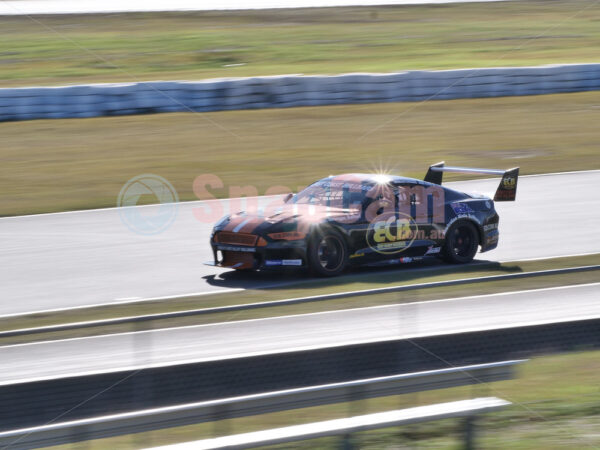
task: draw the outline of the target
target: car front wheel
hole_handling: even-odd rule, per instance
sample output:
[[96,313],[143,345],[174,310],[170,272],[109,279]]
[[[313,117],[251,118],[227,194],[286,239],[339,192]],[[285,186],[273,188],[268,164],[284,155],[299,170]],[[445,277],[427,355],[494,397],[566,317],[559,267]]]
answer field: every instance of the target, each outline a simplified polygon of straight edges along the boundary
[[348,253],[347,246],[343,237],[337,232],[332,229],[327,231],[318,233],[310,240],[308,248],[308,259],[310,270],[317,275],[322,276],[335,276],[343,272],[347,265]]

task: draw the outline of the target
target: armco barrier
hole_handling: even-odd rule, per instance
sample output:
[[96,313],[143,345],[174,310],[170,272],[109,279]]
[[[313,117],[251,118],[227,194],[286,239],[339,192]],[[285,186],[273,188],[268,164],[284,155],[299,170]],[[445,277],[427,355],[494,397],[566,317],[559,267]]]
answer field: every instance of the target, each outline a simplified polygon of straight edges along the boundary
[[358,380],[324,385],[299,387],[295,389],[261,393],[202,402],[179,404],[166,407],[141,410],[118,414],[110,412],[106,415],[75,421],[58,421],[31,428],[21,428],[0,433],[0,447],[7,446],[12,449],[25,449],[64,444],[80,441],[160,429],[291,410],[301,408],[335,404],[349,400],[363,400],[395,395],[461,386],[475,385],[514,378],[514,366],[524,361],[505,361],[481,365],[476,365]]
[[436,71],[412,71],[384,74],[359,73],[328,76],[308,76],[290,75],[193,81],[167,81],[51,87],[0,88],[0,121],[58,118],[76,118],[185,111],[203,112],[208,111],[363,103],[433,100],[528,95],[600,90],[600,64],[570,64],[532,67],[467,69]]
[[408,340],[382,341],[337,347],[174,365],[137,370],[66,377],[39,381],[7,384],[0,386],[0,431],[44,425],[59,417],[61,421],[77,420],[110,413],[115,414],[178,404],[249,395],[261,392],[289,389],[305,386],[344,382],[361,378],[382,377],[396,374],[526,358],[538,354],[600,347],[600,318],[512,328],[466,332],[448,335],[418,337]]
[[464,435],[464,449],[474,449],[474,429],[475,417],[483,413],[494,411],[508,406],[512,403],[495,397],[486,397],[403,409],[310,423],[206,439],[157,447],[147,450],[238,450],[254,448],[334,436],[343,436],[341,446],[345,450],[353,450],[361,447],[354,445],[351,433],[362,432],[366,431],[445,419],[460,418],[465,418]]
[[[592,265],[527,272],[521,272],[488,276],[412,284],[326,294],[269,301],[202,308],[179,311],[112,318],[35,327],[0,331],[0,338],[25,336],[44,333],[48,333],[116,325],[140,323],[185,317],[246,311],[266,308],[351,298],[394,292],[403,292],[423,289],[465,285],[484,282],[548,276],[563,274],[587,272],[600,270],[600,265]],[[480,263],[482,269],[487,267],[487,263]]]

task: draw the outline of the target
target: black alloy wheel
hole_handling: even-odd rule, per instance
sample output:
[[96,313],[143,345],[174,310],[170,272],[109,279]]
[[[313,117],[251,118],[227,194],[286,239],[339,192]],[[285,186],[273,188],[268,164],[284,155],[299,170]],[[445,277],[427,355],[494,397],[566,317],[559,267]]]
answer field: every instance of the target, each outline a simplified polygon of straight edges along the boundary
[[473,223],[464,219],[453,224],[448,230],[446,235],[442,253],[443,259],[450,263],[463,264],[472,261],[478,249],[479,244],[478,233]]
[[308,256],[309,266],[312,272],[320,276],[334,276],[340,274],[346,268],[348,256],[347,246],[342,236],[334,230],[327,231],[318,233],[309,243]]

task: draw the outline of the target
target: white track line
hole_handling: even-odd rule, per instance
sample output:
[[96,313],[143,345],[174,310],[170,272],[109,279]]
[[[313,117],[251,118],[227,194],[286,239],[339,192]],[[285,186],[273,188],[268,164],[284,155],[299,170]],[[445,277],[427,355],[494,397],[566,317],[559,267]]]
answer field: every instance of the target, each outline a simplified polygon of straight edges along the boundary
[[498,261],[500,264],[509,263],[525,262],[545,260],[565,258],[578,257],[596,255],[600,255],[600,252],[589,252],[587,253],[582,253],[563,255],[549,256],[530,258],[515,260],[508,260]]
[[361,311],[400,307],[411,307],[415,305],[454,302],[482,298],[516,295],[525,293],[540,292],[567,289],[576,289],[584,287],[599,286],[600,282],[591,283],[580,284],[521,290],[506,292],[449,298],[397,304],[372,306],[370,307],[359,307],[339,310],[315,312],[311,313],[303,313],[281,316],[221,322],[171,327],[148,330],[130,331],[100,335],[76,337],[57,340],[51,340],[21,343],[2,346],[0,348],[8,348],[32,346],[56,342],[69,342],[94,339],[106,337],[128,336],[135,335],[139,336],[143,334],[169,332],[175,330],[196,329],[230,325],[262,322],[302,317],[317,316],[350,312],[355,311]]
[[[216,291],[204,291],[189,293],[155,297],[146,297],[148,298],[137,297],[135,299],[128,299],[124,298],[120,302],[118,298],[117,301],[93,304],[43,310],[38,310],[29,312],[11,313],[13,314],[0,315],[0,319],[11,318],[36,314],[46,314],[59,312],[72,311],[83,309],[107,306],[128,305],[141,302],[165,300],[219,294],[223,294],[244,291],[247,289],[241,288],[232,288],[228,289],[223,289]],[[261,287],[256,288],[261,290]]]
[[[339,299],[346,295],[361,294],[381,295],[392,292],[388,289],[402,288],[413,289],[433,287],[428,285],[441,283],[439,282],[391,286],[366,290],[351,291],[320,295],[270,301],[255,303],[227,305],[224,307],[238,308],[238,312],[246,306],[248,310],[257,305],[262,305],[266,307],[275,307],[283,305],[296,300],[305,300],[309,301],[316,298],[322,300],[327,300],[327,297],[332,297],[333,300]],[[110,325],[111,320],[132,320],[141,316],[125,316],[112,319],[104,319],[80,322],[75,322],[64,325],[75,328],[85,326],[99,326]],[[547,270],[527,272],[523,272],[519,275],[528,276],[532,276],[540,274],[552,275],[565,269],[552,269]],[[176,312],[183,314],[220,309],[220,306],[194,310],[184,310]],[[480,279],[476,277],[451,280],[442,280],[441,282],[475,282]],[[502,280],[506,275],[485,276],[485,282],[490,282],[494,279],[498,279]],[[12,330],[17,331],[29,330],[36,331],[43,329],[53,328],[53,326],[44,326],[36,328],[36,327],[20,330]],[[572,287],[589,285],[593,285],[596,283],[586,283],[584,284],[566,285],[563,287]],[[583,269],[592,267],[594,266],[578,266],[570,269]],[[541,290],[546,288],[525,289],[523,292]],[[477,297],[486,296],[486,294],[480,294],[472,297]],[[160,320],[161,318],[159,313],[155,320]],[[413,302],[411,303],[418,304],[424,302]],[[225,314],[228,311],[220,311]],[[459,297],[454,297],[450,299],[461,298]],[[0,336],[4,333],[0,331]]]
[[[205,291],[168,295],[170,296],[124,298],[114,300],[118,301],[51,309],[31,311],[0,315],[0,320],[39,314],[47,314],[61,312],[73,311],[99,307],[109,306],[128,305],[142,302],[159,301],[174,299],[180,299],[199,296],[216,295],[245,291],[276,288],[280,286],[289,286],[289,283],[284,282],[279,284],[271,285],[249,289],[241,288],[235,288],[223,289],[215,291]],[[523,262],[595,255],[600,255],[600,253],[591,252],[593,253],[586,253],[543,257],[519,260],[498,261],[501,264],[516,263]],[[431,281],[422,283],[392,286],[384,286],[372,289],[374,295],[379,290],[385,290],[391,287],[413,287],[420,286],[423,288],[427,288],[429,284],[436,283],[440,281]],[[550,275],[555,271],[568,268],[560,268],[527,272],[523,274],[534,274],[546,272]],[[481,277],[468,277],[442,281],[474,281]],[[330,294],[337,295],[354,292],[336,292]],[[483,266],[489,263],[485,261],[475,263]],[[433,270],[438,267],[428,267],[427,269]],[[315,295],[317,298],[321,295]],[[492,276],[491,274],[484,277]]]
[[93,371],[59,374],[43,377],[19,379],[0,382],[0,386],[49,380],[102,374],[164,367],[197,363],[202,363],[268,355],[304,351],[311,351],[326,348],[337,348],[352,345],[358,345],[379,342],[388,342],[400,339],[408,340],[424,337],[433,337],[441,335],[450,335],[482,331],[491,331],[501,329],[508,329],[557,323],[564,323],[599,318],[594,315],[577,315],[564,318],[558,321],[551,320],[527,321],[501,325],[475,327],[452,330],[446,330],[438,332],[418,333],[388,338],[362,339],[350,339],[331,344],[331,343],[293,347],[289,348],[255,352],[250,352],[201,358],[192,358],[144,365],[140,364]]

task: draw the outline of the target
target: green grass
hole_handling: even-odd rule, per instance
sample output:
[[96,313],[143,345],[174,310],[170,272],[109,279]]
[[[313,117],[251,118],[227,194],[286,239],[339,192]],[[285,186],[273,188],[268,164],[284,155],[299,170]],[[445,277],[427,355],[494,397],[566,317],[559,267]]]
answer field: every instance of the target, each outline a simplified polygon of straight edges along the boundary
[[160,174],[173,184],[182,200],[198,199],[192,188],[193,179],[202,174],[215,174],[225,183],[223,188],[210,189],[211,195],[228,198],[232,186],[254,186],[256,194],[264,194],[270,186],[286,186],[294,191],[322,177],[339,173],[373,171],[383,168],[393,173],[422,178],[429,164],[445,159],[453,165],[498,168],[521,166],[523,174],[598,168],[598,124],[600,120],[600,92],[504,98],[299,108],[220,112],[200,114],[183,113],[87,119],[41,120],[0,124],[0,216],[115,206],[120,189],[132,177],[145,173]]
[[[407,270],[400,267],[390,270],[358,270],[333,280],[318,280],[307,278],[283,287],[212,295],[79,309],[57,313],[35,314],[0,320],[0,330],[9,330],[123,317],[270,301],[349,291],[488,276],[600,264],[600,255],[514,263],[453,266],[435,265],[424,270]],[[596,282],[600,281],[600,270],[583,272],[471,283],[455,286],[419,289],[389,293],[240,311],[157,320],[139,323],[102,326],[0,339],[0,344],[4,345],[50,339],[56,339],[152,329],[242,320],[354,308],[432,300],[443,298],[466,296]],[[414,264],[418,269],[423,264]]]
[[[478,421],[477,445],[485,449],[530,449],[597,448],[600,444],[600,388],[600,351],[583,352],[534,358],[521,366],[516,379],[479,386],[465,387],[434,391],[283,412],[207,424],[195,425],[89,442],[87,448],[94,450],[140,448],[291,425],[395,409],[484,396],[495,396],[514,402],[509,408],[483,416]],[[353,436],[361,449],[395,449],[399,448],[454,449],[462,448],[459,441],[461,423],[455,419],[359,433]],[[268,447],[272,449],[338,449],[340,442],[337,437]]]
[[515,66],[557,63],[596,62],[600,48],[600,7],[592,1],[532,1],[389,7],[359,7],[261,11],[158,13],[18,17],[0,17],[0,86],[164,79],[192,79],[218,77],[268,75],[286,73],[331,73],[369,71],[399,71],[409,69],[441,69],[471,67]]

